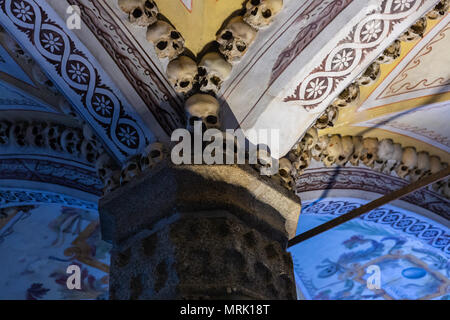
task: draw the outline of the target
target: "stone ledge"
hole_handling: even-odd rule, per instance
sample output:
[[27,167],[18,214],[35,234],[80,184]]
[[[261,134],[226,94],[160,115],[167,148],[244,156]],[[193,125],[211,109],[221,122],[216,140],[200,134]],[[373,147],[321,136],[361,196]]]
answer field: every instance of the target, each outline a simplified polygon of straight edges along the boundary
[[289,191],[273,182],[270,178],[261,175],[248,165],[174,165],[169,161],[164,161],[141,175],[140,177],[100,199],[99,205],[103,239],[109,241],[120,242],[144,228],[148,228],[164,217],[169,216],[177,212],[189,212],[225,209],[231,212],[250,225],[263,224],[279,232],[285,233],[288,238],[295,236],[299,214],[301,210],[300,199]]

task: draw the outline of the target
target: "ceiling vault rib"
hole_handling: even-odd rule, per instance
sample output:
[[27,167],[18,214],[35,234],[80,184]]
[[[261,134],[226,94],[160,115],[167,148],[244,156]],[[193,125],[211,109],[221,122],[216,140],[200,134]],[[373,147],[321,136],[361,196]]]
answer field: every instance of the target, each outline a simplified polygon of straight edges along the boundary
[[390,202],[401,198],[411,193],[444,179],[450,175],[450,167],[447,167],[446,169],[420,180],[410,184],[404,187],[364,205],[338,217],[305,232],[289,240],[288,247],[290,247],[320,234],[366,213]]

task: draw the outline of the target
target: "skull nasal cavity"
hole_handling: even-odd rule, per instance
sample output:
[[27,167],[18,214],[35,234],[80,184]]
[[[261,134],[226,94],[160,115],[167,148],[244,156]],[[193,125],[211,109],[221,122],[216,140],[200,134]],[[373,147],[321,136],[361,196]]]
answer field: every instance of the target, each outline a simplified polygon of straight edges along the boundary
[[142,16],[142,12],[143,13],[141,9],[137,8],[133,11],[132,15],[133,13],[134,18],[138,18]]

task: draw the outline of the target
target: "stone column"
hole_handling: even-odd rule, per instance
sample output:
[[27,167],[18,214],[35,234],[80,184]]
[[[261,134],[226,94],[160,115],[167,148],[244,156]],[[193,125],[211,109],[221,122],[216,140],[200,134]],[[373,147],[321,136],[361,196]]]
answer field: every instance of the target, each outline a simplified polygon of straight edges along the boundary
[[247,165],[186,165],[176,166],[166,161],[101,199],[99,206],[103,238],[113,243],[110,270],[110,299],[296,299],[296,293],[291,255],[286,250],[288,238],[294,236],[301,207],[298,197]]

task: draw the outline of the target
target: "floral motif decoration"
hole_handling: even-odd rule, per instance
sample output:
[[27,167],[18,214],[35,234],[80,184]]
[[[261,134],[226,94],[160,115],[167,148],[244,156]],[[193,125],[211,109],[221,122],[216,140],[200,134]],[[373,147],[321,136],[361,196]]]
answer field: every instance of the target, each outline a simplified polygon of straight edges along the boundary
[[293,94],[284,98],[284,102],[295,102],[295,106],[299,105],[303,106],[306,110],[312,110],[325,103],[330,94],[338,88],[338,84],[345,78],[358,71],[357,67],[367,60],[367,55],[379,46],[386,37],[393,33],[396,25],[409,17],[404,12],[416,12],[425,3],[415,0],[399,0],[391,1],[383,0],[378,7],[353,26],[350,32],[338,43],[337,47],[326,56],[320,65],[315,68],[296,88]]
[[19,19],[20,19],[25,22],[30,21],[32,21],[32,18],[34,15],[31,9],[30,5],[23,1],[19,1],[21,2],[15,2],[13,3],[14,7],[12,10],[13,14]]
[[43,44],[44,48],[49,50],[52,53],[58,52],[60,51],[63,44],[60,37],[56,36],[52,33],[43,33],[43,39],[40,40]]

